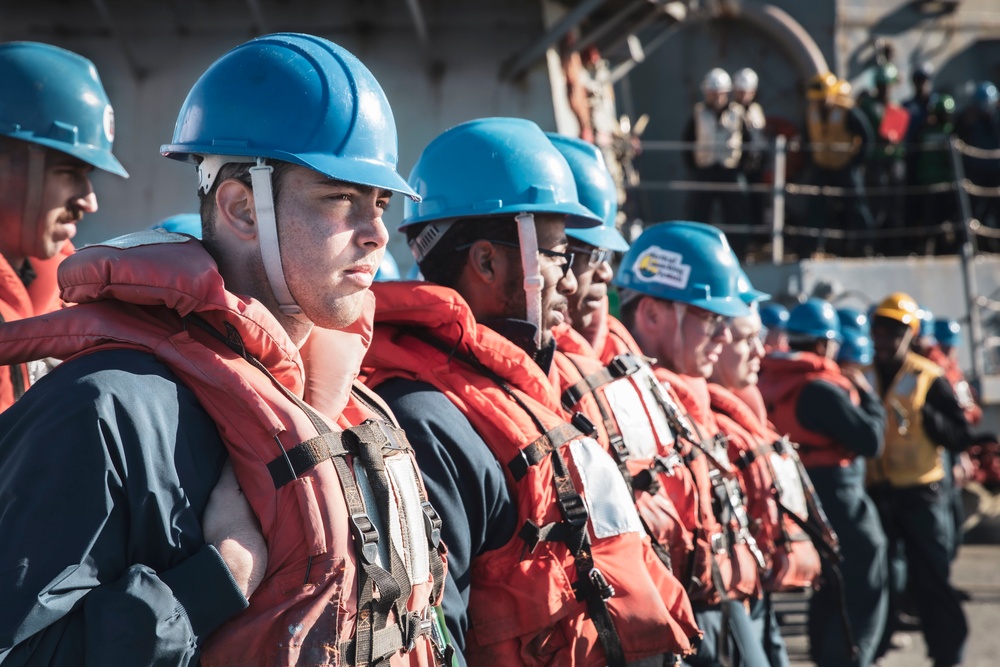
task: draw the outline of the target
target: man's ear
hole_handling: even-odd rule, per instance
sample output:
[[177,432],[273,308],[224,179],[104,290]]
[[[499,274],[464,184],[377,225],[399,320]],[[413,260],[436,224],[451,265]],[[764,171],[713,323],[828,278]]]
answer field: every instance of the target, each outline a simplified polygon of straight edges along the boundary
[[257,236],[256,213],[252,188],[244,183],[236,179],[227,179],[218,186],[215,197],[216,203],[216,220],[215,224],[217,229],[227,229],[240,238],[251,239]]
[[635,319],[638,326],[649,329],[656,329],[662,327],[665,323],[664,319],[666,314],[659,301],[653,298],[646,296],[641,296],[636,306],[635,315]]
[[488,241],[480,240],[472,244],[468,251],[468,268],[483,284],[492,284],[497,280],[498,272],[498,263],[504,259],[493,244]]

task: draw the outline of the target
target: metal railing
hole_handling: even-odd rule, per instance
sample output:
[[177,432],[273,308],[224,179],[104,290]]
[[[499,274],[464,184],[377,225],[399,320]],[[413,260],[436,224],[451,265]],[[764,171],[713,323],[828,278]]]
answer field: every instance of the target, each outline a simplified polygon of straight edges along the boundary
[[[772,262],[781,264],[785,259],[786,238],[793,237],[872,241],[882,239],[952,234],[958,241],[967,311],[968,331],[971,347],[973,380],[987,373],[1000,373],[1000,335],[984,335],[983,312],[989,310],[994,327],[1000,327],[1000,299],[978,293],[973,263],[980,240],[1000,241],[1000,229],[987,226],[973,216],[971,197],[984,198],[1000,197],[1000,187],[987,187],[974,183],[966,177],[963,157],[1000,161],[1000,151],[972,147],[954,136],[950,140],[920,144],[917,148],[924,151],[949,151],[955,179],[919,185],[866,186],[859,191],[851,188],[788,181],[788,158],[790,153],[802,153],[813,149],[814,145],[779,135],[769,144],[746,144],[743,149],[772,155],[773,182],[738,184],[687,180],[645,181],[630,190],[734,193],[769,195],[771,204],[770,219],[750,224],[716,224],[728,234],[754,235],[770,239]],[[791,224],[786,219],[786,197],[804,197],[909,196],[955,192],[957,201],[958,220],[897,228],[863,229],[837,229]],[[642,152],[672,152],[689,151],[704,144],[682,141],[642,141]],[[848,145],[841,150],[852,150]]]

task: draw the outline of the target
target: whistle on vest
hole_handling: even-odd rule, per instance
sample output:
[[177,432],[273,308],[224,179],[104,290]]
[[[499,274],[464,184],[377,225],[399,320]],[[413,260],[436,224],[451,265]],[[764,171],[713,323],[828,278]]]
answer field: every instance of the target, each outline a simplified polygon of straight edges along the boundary
[[891,409],[896,421],[898,434],[902,436],[906,436],[909,428],[909,421],[906,410],[905,410],[894,397],[889,400],[889,406]]

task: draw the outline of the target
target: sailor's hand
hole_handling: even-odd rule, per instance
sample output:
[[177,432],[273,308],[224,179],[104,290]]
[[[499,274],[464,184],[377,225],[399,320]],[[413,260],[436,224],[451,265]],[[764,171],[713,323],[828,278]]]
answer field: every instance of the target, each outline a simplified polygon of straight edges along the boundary
[[237,481],[231,462],[227,461],[217,484],[211,493],[203,519],[203,530],[205,541],[216,547],[245,596],[249,598],[262,580],[266,569],[268,553],[266,544],[259,523]]
[[874,394],[874,390],[861,369],[856,366],[850,366],[842,370],[843,373],[854,385],[859,390],[869,394]]

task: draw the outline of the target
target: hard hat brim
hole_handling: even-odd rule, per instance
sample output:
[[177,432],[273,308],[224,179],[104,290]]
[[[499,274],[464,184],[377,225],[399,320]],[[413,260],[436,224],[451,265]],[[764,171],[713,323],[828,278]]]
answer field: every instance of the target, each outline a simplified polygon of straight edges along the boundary
[[588,228],[574,228],[567,230],[567,236],[599,248],[606,248],[615,252],[625,252],[630,248],[629,244],[620,232],[614,228],[607,227],[603,226]]
[[183,144],[168,144],[161,146],[160,151],[164,157],[183,161],[196,162],[195,156],[206,155],[217,155],[250,158],[276,159],[306,167],[339,181],[383,189],[402,194],[416,201],[420,201],[420,197],[396,170],[381,162],[351,157],[336,156],[323,153],[307,153],[293,154],[280,151],[255,151],[249,147],[238,152],[234,151],[229,147],[213,146],[194,146]]
[[108,150],[98,147],[87,145],[70,145],[65,142],[58,141],[36,136],[32,133],[11,133],[6,136],[51,148],[76,158],[98,169],[128,179],[129,174],[120,162]]

